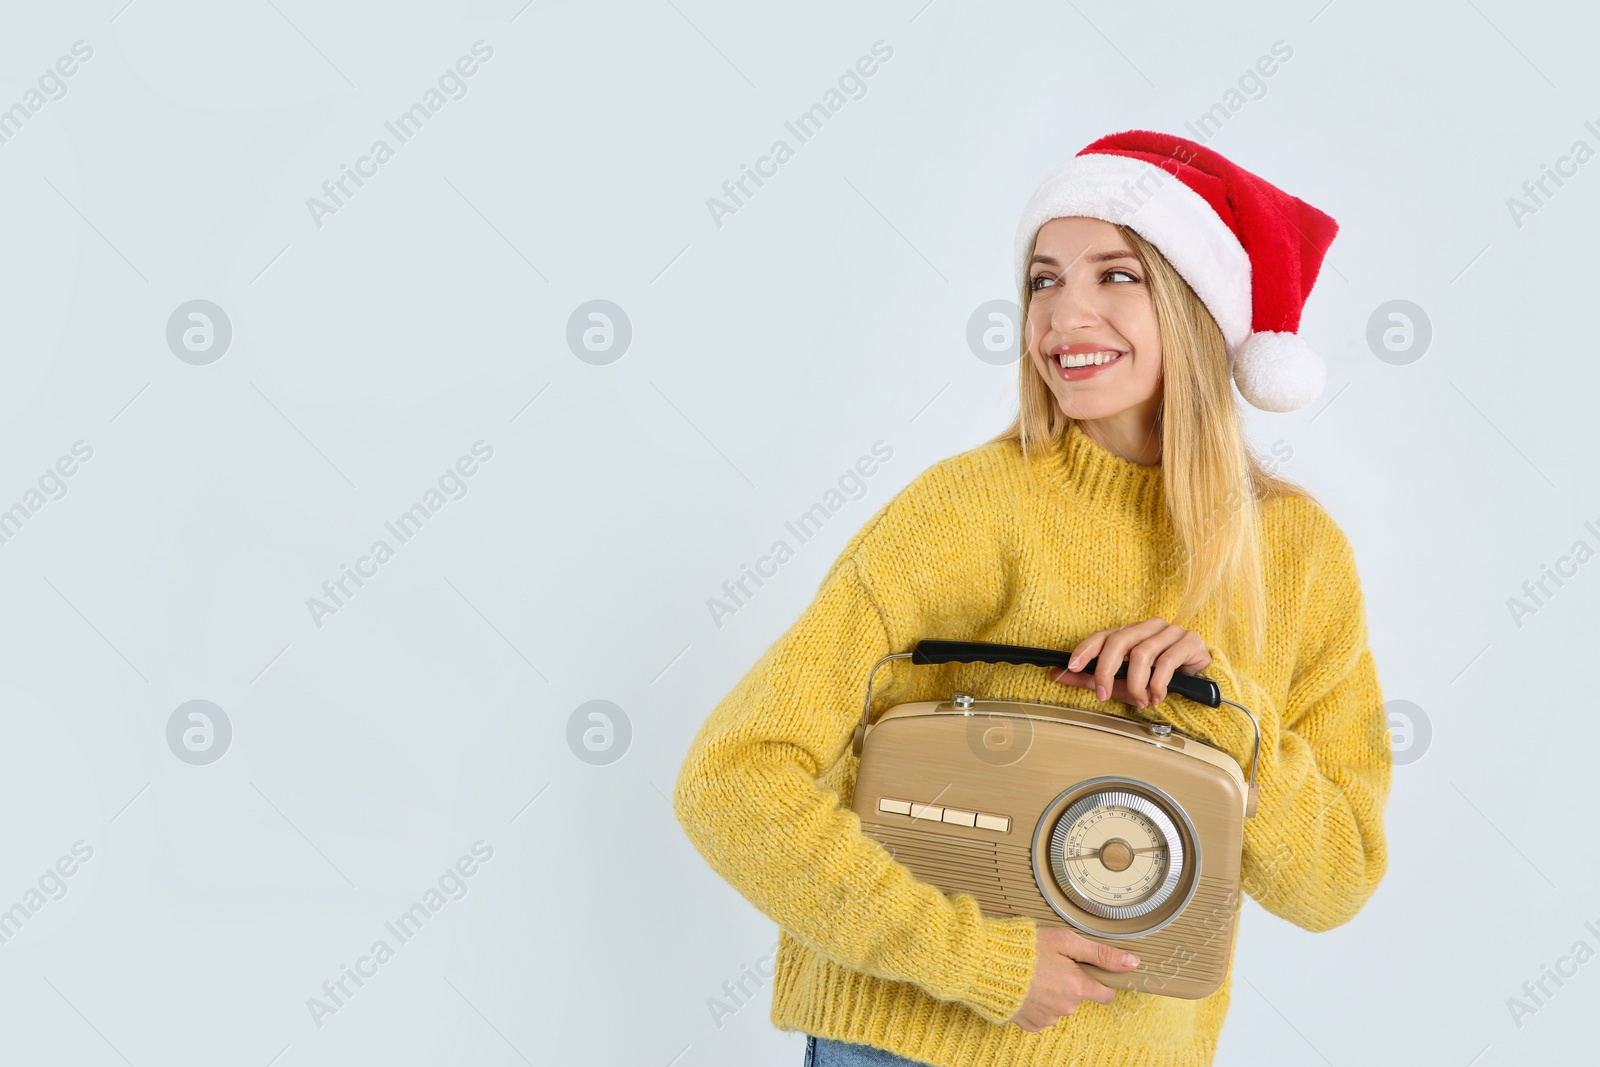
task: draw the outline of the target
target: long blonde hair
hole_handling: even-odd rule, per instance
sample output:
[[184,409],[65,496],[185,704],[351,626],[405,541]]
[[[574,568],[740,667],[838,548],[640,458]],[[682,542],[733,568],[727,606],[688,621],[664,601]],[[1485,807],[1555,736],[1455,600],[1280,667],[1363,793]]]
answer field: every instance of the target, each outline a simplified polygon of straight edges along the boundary
[[[1126,226],[1116,227],[1142,262],[1152,294],[1163,351],[1163,399],[1154,425],[1161,440],[1161,465],[1167,512],[1177,538],[1180,558],[1174,562],[1186,579],[1175,623],[1186,626],[1219,591],[1219,627],[1233,617],[1235,597],[1242,608],[1241,622],[1251,655],[1259,654],[1264,638],[1266,609],[1260,558],[1260,508],[1268,500],[1281,496],[1312,496],[1305,488],[1271,473],[1249,447],[1233,388],[1224,336],[1204,304],[1156,247]],[[990,441],[1018,440],[1025,455],[1057,446],[1073,420],[1064,414],[1035,366],[1024,335],[1019,370],[1019,412],[1008,428]],[[1021,295],[1022,321],[1026,323],[1032,292],[1024,280]]]

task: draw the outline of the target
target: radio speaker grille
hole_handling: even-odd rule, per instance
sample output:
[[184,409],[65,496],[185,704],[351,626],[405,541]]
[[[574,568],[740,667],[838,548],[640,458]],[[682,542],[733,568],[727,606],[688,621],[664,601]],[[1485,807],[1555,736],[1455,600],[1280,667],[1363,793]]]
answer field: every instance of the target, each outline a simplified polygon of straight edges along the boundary
[[[995,916],[1026,916],[1053,926],[1064,925],[1042,896],[1034,879],[1029,847],[1000,841],[980,841],[911,828],[864,821],[861,828],[921,879],[948,893],[967,893],[975,899],[985,914]],[[1230,901],[1230,884],[1224,881],[1203,876],[1185,912],[1217,917],[1214,923],[1203,924],[1221,934],[1237,910],[1238,901]],[[1157,958],[1181,953],[1186,960],[1197,945],[1194,931],[1186,935],[1173,925],[1144,937],[1139,950],[1142,957]],[[1226,970],[1227,952],[1203,952],[1187,964],[1190,977],[1202,981],[1219,981]]]

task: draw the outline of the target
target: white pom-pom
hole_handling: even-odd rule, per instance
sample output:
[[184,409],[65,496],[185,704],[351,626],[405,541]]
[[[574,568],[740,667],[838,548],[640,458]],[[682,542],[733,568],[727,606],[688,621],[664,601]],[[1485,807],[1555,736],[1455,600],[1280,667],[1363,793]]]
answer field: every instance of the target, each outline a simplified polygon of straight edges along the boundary
[[1322,392],[1326,382],[1326,368],[1320,356],[1296,334],[1268,331],[1251,333],[1234,355],[1234,380],[1245,399],[1259,409],[1276,412],[1290,412],[1306,406]]

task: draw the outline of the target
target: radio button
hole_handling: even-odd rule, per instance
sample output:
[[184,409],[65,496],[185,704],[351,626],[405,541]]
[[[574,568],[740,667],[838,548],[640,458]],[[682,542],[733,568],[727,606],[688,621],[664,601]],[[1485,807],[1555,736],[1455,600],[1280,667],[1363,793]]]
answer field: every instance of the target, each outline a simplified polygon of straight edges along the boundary
[[911,802],[887,798],[880,798],[878,811],[907,815],[911,813]]
[[970,827],[975,825],[976,812],[958,810],[946,807],[943,812],[942,822]]
[[976,818],[976,826],[981,828],[1005,832],[1009,829],[1009,817],[977,813]]
[[926,819],[934,821],[940,821],[944,810],[943,806],[912,803],[910,814],[915,819]]

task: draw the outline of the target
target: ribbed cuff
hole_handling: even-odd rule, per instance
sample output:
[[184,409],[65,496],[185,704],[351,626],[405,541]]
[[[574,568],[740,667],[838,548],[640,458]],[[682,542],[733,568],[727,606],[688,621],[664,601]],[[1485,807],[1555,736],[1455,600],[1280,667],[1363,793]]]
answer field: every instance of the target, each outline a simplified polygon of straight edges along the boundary
[[961,998],[977,1013],[994,1024],[1007,1024],[1020,1008],[1030,989],[1037,961],[1037,935],[1034,921],[1025,917],[985,920],[981,934],[983,939],[975,954],[973,979]]

